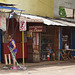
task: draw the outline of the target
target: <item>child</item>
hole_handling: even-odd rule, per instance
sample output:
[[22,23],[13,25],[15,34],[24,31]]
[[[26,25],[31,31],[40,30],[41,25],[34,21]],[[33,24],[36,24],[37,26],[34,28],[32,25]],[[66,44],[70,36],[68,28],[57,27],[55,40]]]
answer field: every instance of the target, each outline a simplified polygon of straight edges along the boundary
[[52,49],[50,44],[49,43],[46,49],[48,51],[48,55],[52,56],[54,61],[55,61],[55,54],[53,50]]

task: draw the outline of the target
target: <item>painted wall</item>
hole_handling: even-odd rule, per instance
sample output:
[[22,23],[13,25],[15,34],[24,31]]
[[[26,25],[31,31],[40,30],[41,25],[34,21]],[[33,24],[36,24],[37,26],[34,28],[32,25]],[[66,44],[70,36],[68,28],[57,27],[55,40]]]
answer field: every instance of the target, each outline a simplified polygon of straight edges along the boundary
[[7,0],[0,0],[0,2],[5,2]]
[[75,9],[75,0],[54,0],[54,15],[55,17],[59,17],[59,7],[62,6],[66,8],[68,8]]
[[6,3],[10,3],[19,4],[15,7],[19,7],[18,8],[26,10],[25,14],[26,13],[36,15],[45,16],[49,17],[53,17],[54,16],[54,12],[53,9],[54,11],[53,0],[5,0],[8,2]]

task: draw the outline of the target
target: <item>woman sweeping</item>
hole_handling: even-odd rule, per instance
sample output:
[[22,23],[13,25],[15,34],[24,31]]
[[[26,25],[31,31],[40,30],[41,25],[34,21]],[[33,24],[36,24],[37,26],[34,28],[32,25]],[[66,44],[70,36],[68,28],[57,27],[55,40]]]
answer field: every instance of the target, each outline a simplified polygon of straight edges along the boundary
[[[13,65],[12,69],[16,69],[16,63],[15,59],[17,51],[16,47],[16,43],[15,42],[13,38],[12,40],[12,38],[9,34],[8,38],[9,42],[9,46],[11,50],[10,52],[11,52],[12,57],[13,61]],[[13,53],[13,54],[12,55],[12,53]]]

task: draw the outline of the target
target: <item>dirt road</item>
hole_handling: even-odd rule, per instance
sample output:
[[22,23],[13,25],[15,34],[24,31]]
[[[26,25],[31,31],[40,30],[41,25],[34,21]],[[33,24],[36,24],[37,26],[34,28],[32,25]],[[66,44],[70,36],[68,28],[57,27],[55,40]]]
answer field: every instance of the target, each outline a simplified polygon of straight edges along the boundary
[[71,62],[67,63],[63,63],[51,64],[46,65],[48,64],[44,65],[40,65],[42,66],[38,65],[40,66],[34,66],[28,67],[26,71],[16,70],[0,70],[0,75],[75,75],[75,63],[69,63]]

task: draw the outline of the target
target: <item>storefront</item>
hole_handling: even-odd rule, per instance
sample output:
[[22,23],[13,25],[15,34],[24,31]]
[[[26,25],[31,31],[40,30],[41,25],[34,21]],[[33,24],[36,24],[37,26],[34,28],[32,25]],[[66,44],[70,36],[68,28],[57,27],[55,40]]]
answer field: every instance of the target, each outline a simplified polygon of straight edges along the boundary
[[[32,38],[29,37],[27,37],[27,43],[28,43],[28,63],[30,61],[30,62],[40,62],[40,44],[41,44],[40,36],[41,37],[41,32],[43,32],[43,26],[42,26],[43,24],[41,23],[41,24],[40,23],[37,23],[37,25],[35,26],[35,23],[33,24],[33,26],[29,26],[29,30],[28,33],[31,33]],[[31,46],[30,46],[31,43]],[[32,46],[32,47],[31,47]]]
[[[55,55],[56,59],[58,59],[58,55],[59,43],[59,27],[57,26],[45,26],[45,28],[44,32],[41,33],[41,57],[42,61],[47,60],[47,56],[48,52],[46,49],[48,46],[48,44],[50,44],[52,48],[52,49],[54,52],[56,56]],[[52,60],[52,59],[51,58],[51,60]]]
[[[62,26],[64,27],[56,26],[48,26],[43,24],[43,32],[39,33],[36,32],[35,34],[33,30],[36,29],[36,26],[30,28],[32,28],[30,32],[32,32],[32,38],[33,40],[32,41],[33,45],[32,43],[33,49],[33,50],[36,54],[36,57],[33,53],[34,56],[33,59],[37,60],[36,62],[38,62],[38,60],[39,58],[39,61],[47,61],[47,53],[48,55],[46,48],[48,45],[49,44],[50,44],[55,53],[56,57],[55,55],[56,59],[57,60],[61,58],[60,54],[61,55],[59,52],[60,52],[60,49],[65,49],[65,45],[66,43],[69,47],[69,49],[75,49],[74,43],[75,44],[74,40],[75,32],[74,34],[75,28],[74,27]],[[71,53],[73,54],[71,55],[75,56],[75,51]],[[39,47],[38,47],[34,45],[39,45]],[[37,55],[38,53],[39,51],[39,56]]]
[[41,19],[40,22],[38,18],[38,20],[36,19],[34,20],[32,19],[33,22],[27,22],[28,29],[27,34],[27,49],[28,55],[27,62],[40,62],[40,53],[41,39],[41,34],[43,31],[43,21]]
[[59,56],[60,42],[60,26],[65,26],[63,24],[56,22],[43,18],[35,16],[30,15],[26,15],[22,14],[21,16],[25,17],[25,19],[27,27],[27,33],[26,31],[27,37],[27,62],[38,62],[47,60],[47,52],[46,48],[48,45],[49,44],[50,44],[55,53],[57,61]]
[[[46,48],[48,45],[49,44],[50,44],[55,53],[57,61],[60,57],[59,50],[60,49],[64,48],[65,40],[67,40],[70,48],[74,48],[74,44],[75,42],[73,41],[74,39],[74,30],[75,28],[70,26],[70,27],[64,24],[58,23],[59,22],[54,22],[54,21],[41,18],[35,17],[37,18],[33,18],[34,16],[33,17],[29,15],[22,15],[20,16],[24,18],[24,20],[19,23],[18,24],[17,19],[14,19],[14,24],[12,24],[13,20],[11,18],[10,21],[9,30],[9,34],[11,34],[16,30],[14,38],[16,42],[17,47],[18,51],[17,58],[18,59],[20,58],[21,60],[23,56],[22,51],[22,38],[24,38],[24,59],[27,59],[24,61],[29,62],[38,62],[47,60],[47,52]],[[2,47],[5,47],[3,48],[5,52],[8,53],[5,50],[6,50],[8,43],[4,43],[6,44]],[[22,29],[24,32],[24,36],[22,36],[22,33],[20,27],[22,28]],[[25,29],[26,27],[26,31],[23,30],[23,28]],[[21,26],[20,26],[20,23],[22,23]],[[25,26],[24,24],[25,22]],[[12,28],[13,26],[13,30]]]
[[[20,60],[21,63],[22,61],[23,53],[22,48],[23,50],[22,45],[22,38],[24,38],[23,42],[24,42],[24,56],[25,62],[40,62],[40,36],[41,38],[40,33],[43,32],[43,21],[40,19],[29,19],[22,17],[25,19],[21,19],[21,17],[19,22],[18,23],[17,18],[13,18],[9,19],[8,33],[5,35],[2,34],[3,39],[2,40],[2,53],[1,51],[2,55],[2,62],[4,62],[4,54],[10,54],[10,53],[7,47],[8,43],[7,37],[8,35],[12,35],[14,40],[15,40],[18,51],[16,58]],[[22,35],[22,31],[24,31],[24,37]],[[26,26],[26,30],[23,29],[25,29],[25,24]],[[24,27],[22,27],[23,25]]]
[[26,39],[27,43],[27,55],[26,62],[39,62],[47,60],[47,54],[46,47],[49,45],[47,44],[51,44],[52,48],[55,52],[56,56],[56,59],[58,59],[58,55],[59,43],[59,27],[57,26],[48,26],[45,24],[44,24],[42,19],[27,19],[25,18],[27,28],[27,32],[26,30],[25,33],[27,37]]
[[[75,28],[73,27],[61,27],[61,34],[60,32],[61,35],[60,40],[61,38],[60,43],[61,41],[60,49],[75,49]],[[72,51],[72,56],[75,56],[75,51]],[[60,59],[62,58],[61,56]],[[67,48],[66,46],[67,44]],[[62,54],[62,51],[61,52]]]
[[[10,54],[10,53],[7,47],[8,44],[8,41],[7,38],[9,34],[13,31],[14,29],[13,30],[15,24],[13,25],[13,23],[16,23],[16,21],[15,20],[11,22],[10,18],[12,18],[13,15],[12,14],[14,10],[17,10],[17,11],[24,11],[24,10],[20,10],[20,9],[14,7],[9,7],[9,6],[14,6],[14,5],[10,5],[10,4],[4,4],[0,6],[0,9],[8,9],[8,10],[13,10],[13,11],[10,11],[10,12],[4,12],[4,10],[0,12],[0,29],[2,29],[3,31],[0,30],[0,62],[4,62],[4,54]],[[12,23],[12,25],[11,24]],[[11,27],[11,26],[13,26]],[[4,6],[3,6],[4,5]],[[7,6],[8,6],[8,7]],[[9,20],[10,20],[10,21]],[[15,22],[14,21],[15,21]],[[12,22],[13,22],[13,23]],[[11,25],[11,26],[10,26]],[[10,26],[10,27],[9,26]],[[13,27],[13,28],[12,27]]]
[[47,52],[46,48],[48,45],[49,44],[50,44],[56,55],[56,59],[58,59],[58,55],[59,43],[59,27],[55,26],[49,26],[45,25],[42,23],[37,23],[37,25],[34,21],[34,23],[30,23],[30,25],[28,22],[28,27],[29,25],[28,29],[29,29],[27,33],[27,45],[28,59],[27,57],[28,62],[37,62],[46,61],[47,59]]

